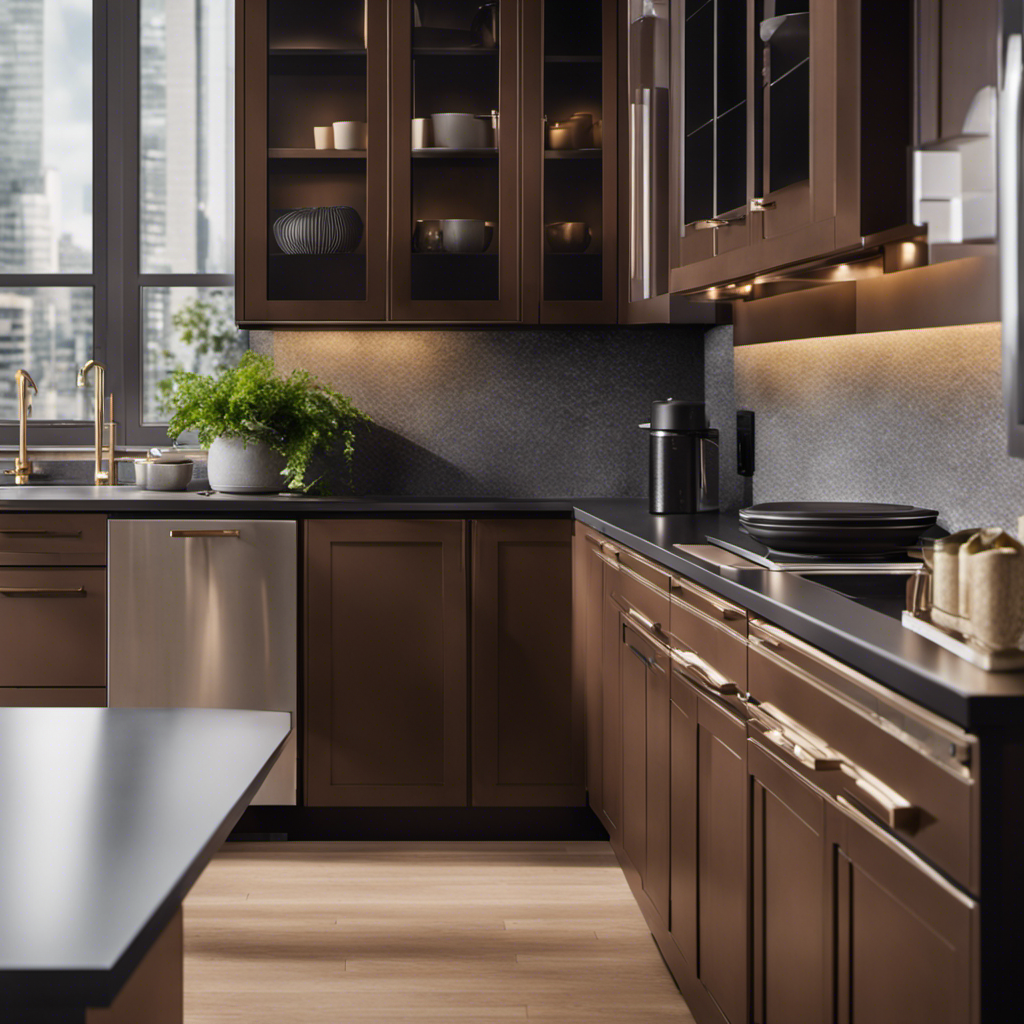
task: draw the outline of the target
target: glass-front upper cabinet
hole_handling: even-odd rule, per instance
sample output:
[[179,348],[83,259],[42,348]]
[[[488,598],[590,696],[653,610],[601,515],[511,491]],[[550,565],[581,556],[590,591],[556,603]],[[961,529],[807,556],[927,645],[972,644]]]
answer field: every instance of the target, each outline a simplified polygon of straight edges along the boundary
[[546,0],[526,4],[523,9],[523,243],[524,247],[523,320],[543,322],[614,323],[618,316],[618,229],[617,189],[618,131],[617,44],[618,0]]
[[391,319],[446,322],[519,320],[520,315],[518,38],[519,0],[393,0],[391,7],[392,179],[392,274]]
[[387,183],[389,138],[387,112],[387,4],[359,0],[248,0],[240,6],[241,59],[239,96],[243,97],[240,143],[244,172],[240,171],[242,203],[239,211],[237,305],[240,322],[270,323],[381,320],[387,316]]
[[748,68],[751,51],[747,36],[751,23],[748,0],[676,0],[673,10],[674,30],[674,65],[683,69],[676,86],[678,98],[673,151],[679,162],[674,223],[677,229],[673,247],[673,267],[695,263],[749,245],[750,235],[748,211],[753,163],[749,143],[752,108]]

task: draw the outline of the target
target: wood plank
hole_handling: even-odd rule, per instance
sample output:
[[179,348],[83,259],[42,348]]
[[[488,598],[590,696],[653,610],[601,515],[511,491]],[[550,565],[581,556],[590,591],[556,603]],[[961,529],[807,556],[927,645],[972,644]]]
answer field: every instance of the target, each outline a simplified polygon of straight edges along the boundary
[[466,1024],[537,1018],[581,1023],[615,1021],[691,1024],[693,1018],[667,970],[607,843],[318,843],[229,845],[210,866],[185,904],[185,1018],[186,1024],[364,1022],[450,1021]]

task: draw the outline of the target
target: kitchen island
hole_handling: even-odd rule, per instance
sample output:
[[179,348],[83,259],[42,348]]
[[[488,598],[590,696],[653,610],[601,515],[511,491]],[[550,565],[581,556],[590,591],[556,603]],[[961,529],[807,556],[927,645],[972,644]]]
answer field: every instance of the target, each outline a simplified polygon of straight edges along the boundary
[[181,902],[241,815],[276,760],[292,725],[287,713],[204,709],[4,708],[0,710],[0,1021],[22,1024],[168,1024],[182,1020]]

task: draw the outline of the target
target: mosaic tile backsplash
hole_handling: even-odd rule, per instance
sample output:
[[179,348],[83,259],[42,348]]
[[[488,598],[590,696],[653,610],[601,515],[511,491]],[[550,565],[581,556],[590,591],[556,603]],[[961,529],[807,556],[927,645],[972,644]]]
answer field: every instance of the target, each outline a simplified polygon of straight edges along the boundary
[[[278,370],[308,369],[353,399],[375,422],[357,440],[353,487],[356,494],[435,496],[553,498],[599,496],[644,496],[647,492],[647,436],[636,425],[649,419],[651,400],[672,396],[701,401],[704,385],[703,328],[634,328],[544,330],[506,329],[488,331],[382,330],[252,332],[251,341],[256,349],[273,354]],[[325,465],[329,484],[340,489],[343,478],[336,460]]]
[[[940,510],[940,524],[950,530],[994,524],[1016,532],[1018,514],[1024,513],[1024,461],[1007,457],[1001,391],[1000,325],[980,325],[783,342],[736,347],[731,382],[725,352],[729,328],[707,333],[708,402],[726,416],[730,390],[735,407],[755,410],[757,471],[753,479],[752,500],[872,500],[911,503]],[[736,488],[734,466],[726,455],[722,468],[728,467]]]

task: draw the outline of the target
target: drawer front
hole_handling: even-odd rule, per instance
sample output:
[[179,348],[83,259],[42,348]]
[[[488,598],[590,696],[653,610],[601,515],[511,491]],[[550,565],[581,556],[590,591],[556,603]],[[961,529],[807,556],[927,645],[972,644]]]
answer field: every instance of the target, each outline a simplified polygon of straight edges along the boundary
[[107,703],[106,689],[96,687],[0,687],[0,707],[105,707]]
[[65,687],[106,688],[106,571],[101,568],[0,568],[0,640],[5,651],[22,651],[20,658],[8,658],[0,681],[3,687]]
[[[674,648],[692,651],[743,691],[747,690],[747,657],[746,640],[734,627],[734,620],[722,621],[709,615],[696,605],[689,602],[687,592],[674,588],[672,592],[670,619],[670,641]],[[742,625],[746,625],[745,612]]]
[[610,588],[611,596],[628,616],[653,634],[660,641],[666,644],[669,627],[670,609],[668,584],[669,576],[645,560],[639,559],[630,552],[610,549],[607,544],[602,548],[617,566],[617,571],[611,574]]
[[673,575],[670,582],[670,591],[674,605],[689,608],[702,615],[735,636],[745,638],[748,633],[748,615],[746,609],[727,600],[690,581]]
[[[898,836],[970,890],[977,892],[976,819],[976,788],[967,765],[943,764],[928,754],[917,741],[882,725],[874,716],[839,696],[822,678],[788,660],[786,642],[779,642],[778,635],[764,636],[756,626],[751,629],[748,682],[750,697],[773,706],[836,751],[842,764],[840,770],[820,773],[833,796],[842,796],[883,822]],[[971,748],[974,739],[963,734],[966,747]],[[866,690],[878,685],[863,678]],[[857,682],[850,669],[849,686]]]
[[106,565],[107,535],[107,516],[95,514],[0,513],[0,565],[12,566],[33,565],[78,565],[101,566]]

